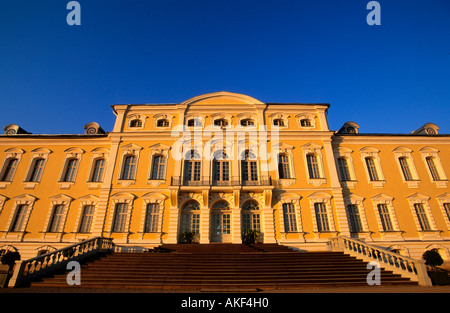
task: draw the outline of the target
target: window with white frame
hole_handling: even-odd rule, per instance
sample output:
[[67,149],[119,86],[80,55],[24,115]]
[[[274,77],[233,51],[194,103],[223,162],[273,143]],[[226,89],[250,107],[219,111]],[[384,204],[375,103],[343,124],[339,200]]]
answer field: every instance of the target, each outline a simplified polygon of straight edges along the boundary
[[445,202],[447,203],[443,203],[443,205],[444,211],[448,219],[450,220],[450,202]]
[[428,203],[430,197],[419,193],[417,193],[408,197],[407,198],[410,203],[412,212],[416,223],[417,229],[422,232],[427,232],[427,234],[421,232],[421,235],[429,236],[433,236],[433,231],[434,233],[438,232],[436,224],[433,216],[431,212],[431,209]]
[[157,203],[147,203],[146,208],[144,231],[146,233],[153,232],[157,232],[158,230],[159,217],[160,211],[159,204]]
[[159,128],[166,129],[171,127],[173,120],[174,116],[167,114],[160,113],[155,115],[154,116],[155,124],[155,128]]
[[393,150],[395,156],[398,161],[398,163],[403,181],[408,184],[408,187],[413,188],[417,188],[418,186],[419,178],[411,155],[412,151],[411,149],[404,147],[398,147]]
[[259,205],[255,200],[250,200],[246,202],[245,202],[242,208],[241,214],[242,218],[241,224],[242,226],[242,233],[244,233],[248,230],[255,230],[259,232],[261,231],[261,216],[260,212]]
[[323,232],[330,231],[329,223],[328,220],[328,216],[326,206],[324,203],[320,202],[316,202],[315,204],[314,202],[315,217],[316,215],[317,228],[319,232]]
[[301,113],[296,115],[298,123],[300,128],[303,129],[309,130],[310,129],[315,128],[316,124],[315,119],[315,115],[311,113]]
[[181,235],[186,232],[192,232],[196,234],[200,234],[200,208],[198,202],[192,200],[183,205],[181,216]]
[[214,183],[219,184],[223,182],[229,182],[230,180],[230,162],[226,153],[222,150],[215,152],[212,167],[212,173],[213,181]]
[[64,182],[73,182],[75,181],[76,173],[78,166],[78,159],[72,158],[74,159],[68,159],[66,165],[61,181]]
[[304,159],[307,176],[307,181],[315,186],[319,186],[326,182],[324,171],[322,156],[321,149],[322,151],[322,146],[311,142],[302,146],[303,155]]
[[251,151],[249,150],[245,150],[247,151],[244,151],[243,159],[241,161],[241,173],[242,181],[244,184],[250,182],[254,182],[258,181],[258,169],[257,158],[255,154]]
[[53,207],[49,225],[47,231],[48,232],[53,233],[62,232],[64,223],[65,214],[64,205],[62,204],[58,204]]
[[122,180],[134,180],[136,176],[136,172],[137,160],[136,156],[132,155],[126,155],[124,159],[121,177]]
[[103,175],[105,168],[105,164],[106,162],[104,158],[99,158],[95,160],[94,159],[94,164],[91,177],[90,182],[101,182],[103,179]]
[[439,157],[439,152],[436,148],[430,147],[423,147],[420,151],[431,180],[433,182],[436,184],[437,188],[447,188],[448,180]]
[[422,231],[432,230],[426,213],[424,207],[422,203],[415,203],[414,206],[415,211]]
[[297,232],[297,225],[296,218],[295,207],[293,203],[283,203],[282,207],[283,211],[284,221],[284,228],[285,232]]
[[347,158],[343,157],[339,157],[338,159],[337,157],[338,165],[339,176],[341,180],[342,181],[350,181],[351,179],[348,163]]
[[194,182],[200,182],[201,180],[201,158],[199,153],[195,150],[191,150],[187,152],[185,161],[184,162],[184,180],[185,184],[190,184]]
[[128,211],[127,204],[125,203],[117,203],[115,204],[113,221],[111,231],[114,232],[125,232],[126,230],[126,224],[128,220]]
[[381,222],[383,231],[393,231],[394,229],[391,218],[389,209],[387,205],[385,204],[378,204],[377,207]]
[[347,211],[350,229],[350,232],[354,233],[358,233],[363,231],[362,222],[361,223],[361,218],[358,206],[355,204],[348,204],[347,207]]
[[154,157],[153,155],[151,178],[153,180],[163,180],[165,179],[166,165],[166,157],[162,155],[155,155]]
[[291,179],[290,166],[289,158],[287,154],[279,154],[278,157],[278,170],[279,178],[282,179]]
[[10,148],[5,151],[5,156],[2,167],[0,173],[0,188],[3,188],[13,180],[16,171],[19,163],[24,152],[24,150],[16,148]]
[[351,189],[355,188],[357,183],[355,171],[353,165],[352,150],[346,147],[335,147],[333,152],[335,157],[337,168],[339,178],[342,185],[346,187]]
[[369,147],[365,147],[360,150],[361,155],[365,168],[367,176],[368,182],[372,184],[376,188],[382,188],[385,182],[383,173],[381,168],[381,164],[379,156],[379,150],[375,148]]
[[[10,218],[9,218],[6,230],[6,238],[8,238],[8,232],[16,232],[16,236],[18,232],[24,235],[33,206],[36,199],[38,199],[33,196],[28,194],[24,194],[14,198],[14,206],[11,212]],[[3,204],[6,198],[7,197],[0,197],[1,201],[2,200],[0,204]]]
[[10,227],[10,232],[17,232],[24,231],[29,208],[27,204],[21,204],[17,206],[16,205],[16,210],[11,224]]
[[281,113],[273,113],[269,115],[270,123],[273,127],[284,128],[285,128],[289,127],[289,115],[279,112]]
[[80,233],[88,233],[90,232],[93,219],[95,210],[95,206],[93,205],[84,205],[82,209],[81,219],[78,231]]
[[145,125],[146,118],[148,118],[144,115],[136,114],[132,114],[127,116],[127,128],[131,130],[134,130],[143,129]]
[[32,162],[29,173],[26,180],[28,182],[40,182],[40,181],[43,171],[45,163],[45,159],[41,158],[34,158]]

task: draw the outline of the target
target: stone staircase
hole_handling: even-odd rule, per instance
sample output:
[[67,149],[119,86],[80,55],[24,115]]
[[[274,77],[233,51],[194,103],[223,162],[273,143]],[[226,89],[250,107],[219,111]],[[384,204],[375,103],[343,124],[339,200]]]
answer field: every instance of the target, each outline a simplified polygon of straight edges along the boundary
[[[68,286],[65,272],[60,272],[31,283],[31,287],[102,288],[114,288],[190,290],[216,291],[235,290],[281,289],[329,286],[367,286],[366,277],[371,270],[366,269],[366,263],[339,252],[300,252],[275,244],[238,245],[232,244],[211,244],[207,245],[193,244],[165,244],[150,252],[140,253],[114,253],[104,254],[81,265],[81,286]],[[418,284],[388,271],[381,270],[381,285],[416,285]]]

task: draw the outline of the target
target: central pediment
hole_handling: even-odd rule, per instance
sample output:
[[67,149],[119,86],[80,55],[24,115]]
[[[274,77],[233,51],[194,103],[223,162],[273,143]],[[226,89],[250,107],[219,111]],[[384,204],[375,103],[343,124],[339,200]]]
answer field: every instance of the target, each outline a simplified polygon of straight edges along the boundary
[[190,106],[195,105],[227,105],[238,104],[236,105],[245,104],[265,104],[260,101],[252,97],[245,95],[241,94],[222,91],[222,92],[209,93],[194,97],[185,101],[181,104]]

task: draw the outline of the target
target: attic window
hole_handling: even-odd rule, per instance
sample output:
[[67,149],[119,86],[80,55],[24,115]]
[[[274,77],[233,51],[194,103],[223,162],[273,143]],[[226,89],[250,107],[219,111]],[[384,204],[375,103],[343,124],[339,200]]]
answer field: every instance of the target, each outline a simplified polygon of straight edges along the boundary
[[170,124],[168,120],[166,119],[161,119],[157,121],[157,127],[169,127]]
[[142,121],[138,119],[134,119],[136,120],[132,120],[130,123],[130,127],[142,127]]
[[278,126],[284,126],[285,124],[284,125],[284,120],[282,119],[274,119],[273,121],[273,125]]
[[187,126],[191,127],[198,126],[202,126],[202,124],[201,120],[199,120],[194,118],[189,120],[188,119]]
[[311,127],[312,125],[311,126],[311,121],[308,119],[303,119],[300,121],[300,125],[303,127]]
[[216,126],[225,127],[229,124],[228,123],[225,119],[218,119],[214,121],[214,125]]
[[242,119],[240,123],[241,125],[242,126],[251,126],[255,125],[253,120],[251,119],[243,119],[243,121]]

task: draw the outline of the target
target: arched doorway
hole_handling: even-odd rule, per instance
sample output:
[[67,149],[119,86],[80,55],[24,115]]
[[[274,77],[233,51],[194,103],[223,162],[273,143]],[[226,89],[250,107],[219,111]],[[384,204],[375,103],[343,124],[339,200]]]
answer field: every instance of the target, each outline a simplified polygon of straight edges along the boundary
[[261,237],[261,218],[260,207],[258,203],[254,200],[249,200],[243,204],[241,211],[241,231],[243,235],[247,230],[256,230],[260,234],[258,239],[262,238]]
[[214,204],[211,209],[210,224],[210,242],[217,242],[230,243],[232,242],[231,231],[231,211],[227,202],[225,201],[219,201]]
[[200,208],[198,202],[191,200],[184,205],[181,212],[181,217],[180,236],[179,241],[183,243],[183,234],[189,232],[195,233],[194,239],[195,243],[199,241],[200,229]]

